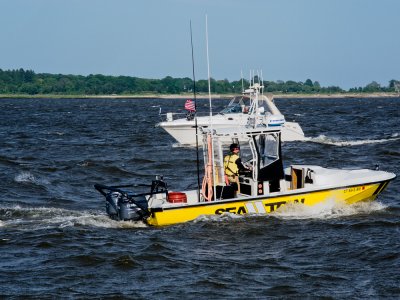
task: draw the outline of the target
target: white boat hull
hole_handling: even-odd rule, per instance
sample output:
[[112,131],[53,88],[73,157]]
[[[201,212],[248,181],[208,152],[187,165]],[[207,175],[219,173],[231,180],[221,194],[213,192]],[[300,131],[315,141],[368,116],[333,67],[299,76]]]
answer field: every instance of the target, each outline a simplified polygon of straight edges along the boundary
[[[189,121],[185,119],[181,119],[169,122],[162,122],[158,124],[161,127],[176,140],[179,144],[192,146],[196,145],[196,134],[195,121],[193,120]],[[210,121],[210,117],[199,117],[197,121],[198,127],[215,128],[213,129],[229,128],[241,126],[246,126],[248,119],[247,115],[238,115],[234,116],[231,115],[227,116],[218,115],[212,117],[212,124]],[[304,134],[299,124],[295,122],[285,122],[282,127],[282,142],[295,141],[302,141],[305,139]],[[202,143],[201,131],[198,129],[198,142],[200,146]]]

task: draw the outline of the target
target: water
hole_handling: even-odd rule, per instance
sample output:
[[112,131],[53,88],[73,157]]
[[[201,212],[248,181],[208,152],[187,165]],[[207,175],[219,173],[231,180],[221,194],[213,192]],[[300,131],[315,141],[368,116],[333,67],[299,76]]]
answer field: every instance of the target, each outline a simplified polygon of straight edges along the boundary
[[[2,298],[58,298],[217,299],[297,298],[356,299],[398,298],[400,294],[400,183],[396,178],[376,202],[338,208],[333,202],[314,208],[291,207],[271,215],[246,217],[233,215],[205,218],[184,224],[161,228],[150,228],[138,223],[114,222],[105,217],[103,197],[93,189],[93,184],[149,183],[158,174],[163,174],[171,189],[180,190],[196,187],[196,154],[194,149],[179,146],[160,128],[156,128],[159,106],[173,110],[182,108],[185,100],[91,99],[1,99],[0,146],[0,294]],[[344,168],[373,168],[378,164],[381,169],[399,174],[400,144],[400,99],[280,99],[275,101],[288,121],[294,120],[300,123],[308,139],[304,142],[285,143],[283,148],[285,163],[305,163]],[[207,110],[208,100],[199,100],[200,109]],[[227,101],[217,100],[215,105],[219,107]]]

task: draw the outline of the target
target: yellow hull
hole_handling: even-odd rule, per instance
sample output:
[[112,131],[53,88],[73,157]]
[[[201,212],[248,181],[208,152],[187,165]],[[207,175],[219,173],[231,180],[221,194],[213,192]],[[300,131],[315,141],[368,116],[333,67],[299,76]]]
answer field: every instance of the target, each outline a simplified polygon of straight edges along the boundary
[[199,203],[190,205],[177,204],[173,206],[162,208],[156,208],[150,209],[151,215],[146,221],[148,225],[161,226],[176,224],[191,221],[201,216],[208,215],[220,215],[224,213],[245,214],[255,213],[259,214],[272,212],[289,203],[298,202],[308,206],[312,206],[325,201],[334,199],[336,201],[348,204],[351,204],[362,201],[372,201],[385,189],[390,180],[380,182],[361,185],[343,187],[314,191],[294,193],[289,192],[283,195],[239,198],[234,199]]

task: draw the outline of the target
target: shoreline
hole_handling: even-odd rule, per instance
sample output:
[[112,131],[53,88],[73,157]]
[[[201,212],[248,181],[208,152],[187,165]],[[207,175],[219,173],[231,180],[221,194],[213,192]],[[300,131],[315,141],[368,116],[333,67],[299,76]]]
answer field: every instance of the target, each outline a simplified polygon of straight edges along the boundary
[[[67,95],[45,94],[36,95],[18,94],[0,94],[0,99],[15,99],[19,98],[26,99],[32,98],[43,99],[186,99],[190,98],[193,99],[193,94],[171,94],[167,95],[153,94],[142,94],[120,95]],[[289,98],[291,99],[302,98],[318,99],[331,98],[400,98],[400,93],[359,93],[325,94],[282,94],[264,93],[267,94],[272,94],[274,99],[284,99]],[[239,94],[212,94],[211,99],[230,99]],[[209,94],[199,94],[195,96],[198,99],[209,99]]]

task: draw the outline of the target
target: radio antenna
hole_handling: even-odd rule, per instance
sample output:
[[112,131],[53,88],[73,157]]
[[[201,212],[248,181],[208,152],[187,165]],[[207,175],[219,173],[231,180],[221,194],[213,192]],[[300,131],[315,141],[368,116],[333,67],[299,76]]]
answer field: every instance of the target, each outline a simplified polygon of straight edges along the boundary
[[[211,90],[211,83],[209,57],[208,35],[208,19],[206,14],[206,46],[207,60],[208,80],[209,103],[210,113],[210,118],[211,138],[211,144],[212,150],[211,148],[211,153],[214,153],[214,147],[213,130],[212,111]],[[216,193],[215,176],[214,167],[212,169],[212,179],[214,190],[214,199],[216,199]],[[212,155],[212,165],[213,167],[215,165],[214,160],[214,155]]]
[[200,202],[200,170],[199,163],[200,165],[199,156],[199,151],[198,134],[197,113],[197,109],[196,88],[195,72],[194,57],[193,43],[192,34],[192,30],[191,19],[190,22],[190,34],[191,46],[192,66],[193,86],[193,95],[195,107],[195,111],[194,115],[195,125],[196,145],[196,151],[197,171],[197,188],[198,202]]

